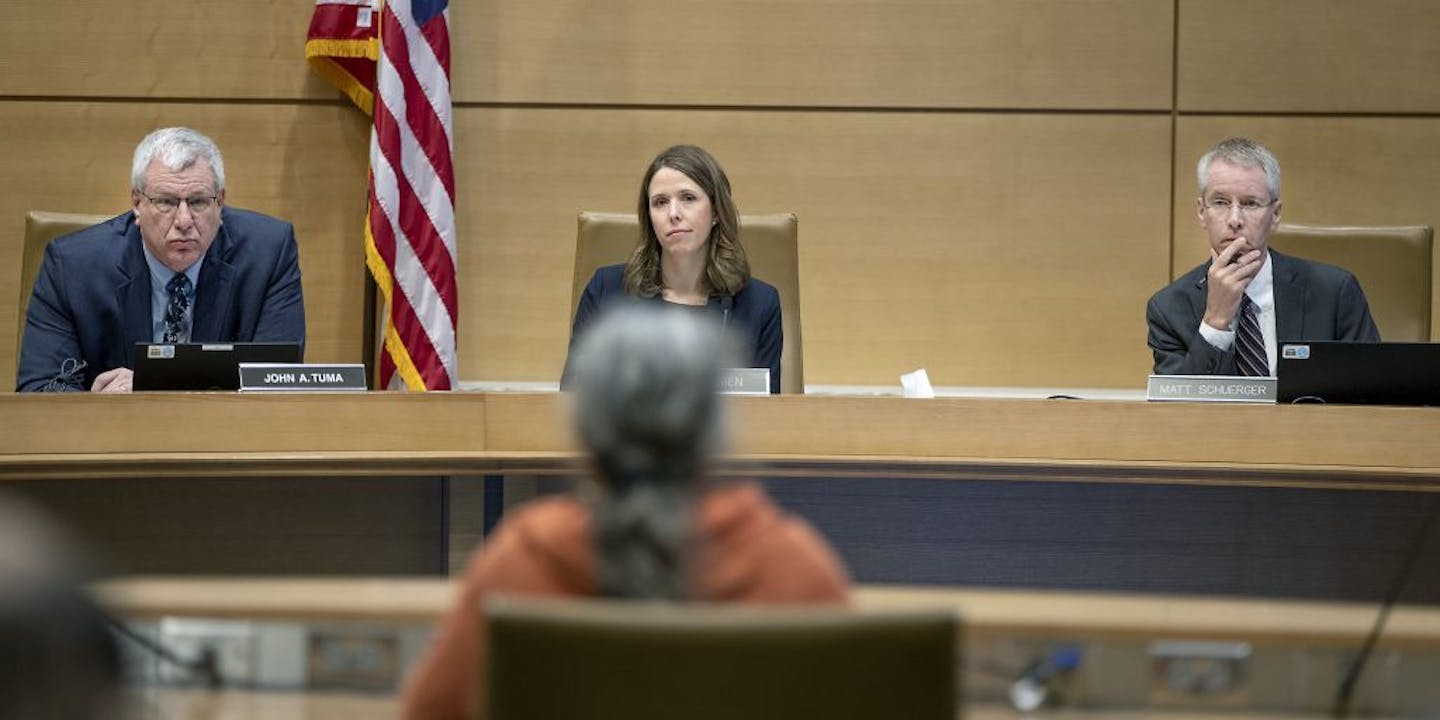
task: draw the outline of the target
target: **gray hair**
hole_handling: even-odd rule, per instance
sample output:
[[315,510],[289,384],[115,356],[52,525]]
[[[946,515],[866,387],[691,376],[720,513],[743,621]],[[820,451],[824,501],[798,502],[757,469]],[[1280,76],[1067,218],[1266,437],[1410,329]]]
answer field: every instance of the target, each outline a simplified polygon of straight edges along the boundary
[[708,465],[723,445],[726,425],[723,400],[718,392],[723,370],[736,364],[736,348],[717,323],[692,313],[641,303],[616,305],[598,319],[578,341],[574,378],[576,430],[582,443],[595,462],[606,493],[594,512],[600,593],[607,596],[681,599],[687,595],[687,541],[692,500],[702,483]]
[[201,158],[207,160],[212,170],[217,194],[224,191],[225,179],[223,159],[219,148],[210,138],[195,130],[181,127],[171,127],[154,130],[140,142],[135,151],[132,163],[132,189],[143,193],[146,189],[146,172],[152,161],[158,158],[164,166],[173,170],[181,170],[191,167]]
[[1197,167],[1197,176],[1200,195],[1203,197],[1207,189],[1209,168],[1217,160],[1243,167],[1259,167],[1264,171],[1272,200],[1278,199],[1280,195],[1281,170],[1277,159],[1265,146],[1248,138],[1234,137],[1222,141],[1200,158]]

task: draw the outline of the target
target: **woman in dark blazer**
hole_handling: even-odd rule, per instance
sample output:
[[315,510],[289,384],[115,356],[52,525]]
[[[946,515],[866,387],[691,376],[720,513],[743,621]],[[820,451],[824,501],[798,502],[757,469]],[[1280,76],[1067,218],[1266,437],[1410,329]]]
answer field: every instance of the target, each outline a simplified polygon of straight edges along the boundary
[[[750,344],[750,366],[769,368],[771,393],[780,392],[780,361],[783,343],[779,297],[776,288],[751,276],[746,253],[739,240],[739,218],[726,173],[709,153],[696,146],[678,145],[661,152],[650,164],[640,186],[638,209],[640,236],[628,263],[598,268],[582,294],[572,328],[571,351],[582,331],[606,305],[618,301],[654,302],[679,311],[711,314]],[[561,387],[568,386],[571,362],[568,357]]]

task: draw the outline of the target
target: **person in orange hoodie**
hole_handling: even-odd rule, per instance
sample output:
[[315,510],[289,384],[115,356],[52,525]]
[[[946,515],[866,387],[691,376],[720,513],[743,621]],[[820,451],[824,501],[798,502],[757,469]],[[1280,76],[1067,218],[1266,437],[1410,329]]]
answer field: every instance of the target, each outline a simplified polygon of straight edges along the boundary
[[595,492],[537,500],[507,516],[468,565],[457,602],[440,626],[431,647],[411,674],[401,697],[404,718],[477,718],[484,707],[484,633],[481,605],[486,596],[588,596],[724,603],[837,605],[849,603],[849,576],[835,552],[808,523],[779,509],[755,482],[726,482],[711,477],[707,468],[723,445],[726,432],[724,399],[716,392],[723,372],[738,354],[723,331],[701,315],[630,304],[605,313],[579,341],[575,366],[574,424],[595,469]]

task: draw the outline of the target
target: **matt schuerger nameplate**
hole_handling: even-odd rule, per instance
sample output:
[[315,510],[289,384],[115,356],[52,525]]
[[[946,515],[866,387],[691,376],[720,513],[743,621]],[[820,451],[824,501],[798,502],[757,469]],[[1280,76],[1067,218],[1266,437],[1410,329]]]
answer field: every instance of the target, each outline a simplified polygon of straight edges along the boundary
[[1269,377],[1164,375],[1150,375],[1146,397],[1153,401],[1189,401],[1275,403],[1276,399],[1276,378]]
[[730,368],[723,371],[720,392],[728,394],[753,395],[768,395],[770,386],[769,368]]
[[302,364],[240,363],[240,391],[282,392],[287,391],[365,391],[367,387],[365,368],[360,364]]

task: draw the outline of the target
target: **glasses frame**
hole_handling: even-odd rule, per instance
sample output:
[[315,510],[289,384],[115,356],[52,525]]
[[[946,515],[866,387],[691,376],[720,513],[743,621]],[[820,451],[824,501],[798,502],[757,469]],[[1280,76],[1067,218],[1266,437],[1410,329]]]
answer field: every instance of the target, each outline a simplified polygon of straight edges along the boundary
[[[1248,206],[1243,203],[1236,202],[1229,198],[1217,198],[1211,201],[1207,201],[1202,198],[1201,205],[1203,212],[1209,213],[1223,217],[1229,217],[1232,211],[1238,211],[1242,217],[1254,217],[1273,207],[1279,202],[1279,198],[1273,198],[1262,204],[1254,206]],[[1226,205],[1219,205],[1213,204],[1214,200],[1222,200]]]
[[[204,196],[197,196],[182,198],[154,198],[143,192],[138,193],[147,200],[156,211],[163,215],[171,215],[178,211],[182,205],[190,209],[192,214],[197,214],[208,212],[212,207],[207,207],[202,210],[198,210],[193,207],[192,202],[203,200],[213,205],[217,204],[218,195]],[[166,209],[162,203],[174,203],[173,207]]]

